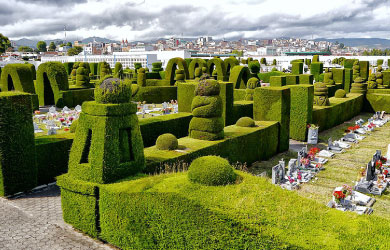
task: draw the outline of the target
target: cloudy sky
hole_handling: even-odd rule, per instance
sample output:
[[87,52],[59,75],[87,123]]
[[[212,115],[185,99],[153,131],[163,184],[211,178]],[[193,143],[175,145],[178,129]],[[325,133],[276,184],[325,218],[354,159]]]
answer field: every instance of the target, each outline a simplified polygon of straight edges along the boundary
[[198,0],[194,1],[172,0],[112,0],[108,1],[100,0],[0,0],[0,32],[12,39],[26,38],[37,39],[62,39],[64,35],[64,24],[67,28],[67,37],[75,39],[79,39],[94,36],[104,37],[117,40],[124,38],[131,40],[146,40],[155,38],[176,36],[193,37],[208,35],[217,38],[257,38],[294,37],[309,38],[313,37],[338,38],[343,37],[390,38],[390,0],[279,0]]

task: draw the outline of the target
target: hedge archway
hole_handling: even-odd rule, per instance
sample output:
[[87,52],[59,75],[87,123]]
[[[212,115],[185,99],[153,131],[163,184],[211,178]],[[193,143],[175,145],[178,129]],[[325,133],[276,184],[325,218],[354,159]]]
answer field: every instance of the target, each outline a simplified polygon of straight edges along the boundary
[[165,79],[168,80],[169,80],[171,85],[174,85],[175,81],[175,71],[177,68],[177,67],[182,70],[184,70],[185,80],[189,79],[189,72],[187,64],[185,60],[179,57],[177,57],[169,60],[166,68]]
[[[63,64],[59,62],[49,62],[41,64],[38,68],[37,75],[36,88],[36,92],[38,96],[40,106],[49,105],[54,105],[61,108],[64,104],[63,95],[63,91],[67,91],[69,88],[68,78],[66,70]],[[48,96],[44,95],[53,95],[53,98]],[[50,86],[51,92],[49,89]]]
[[207,66],[208,72],[211,76],[212,75],[214,68],[214,66],[217,72],[217,80],[224,81],[228,80],[227,79],[226,68],[225,64],[223,60],[219,58],[214,58],[207,61]]
[[246,66],[235,66],[232,70],[232,71],[229,78],[229,82],[233,82],[235,90],[236,89],[241,89],[246,88],[247,83],[249,78],[250,78],[251,74],[248,67]]
[[30,66],[26,64],[7,64],[3,69],[1,73],[0,87],[2,92],[15,90],[16,91],[24,92],[28,93],[35,94],[35,90],[34,85],[32,73]]
[[203,67],[207,67],[207,63],[204,59],[198,58],[194,59],[193,59],[189,65],[189,79],[194,79],[195,77],[195,69],[199,67],[201,68]]
[[230,75],[231,72],[234,67],[239,65],[240,64],[238,60],[234,57],[229,57],[224,60],[224,62],[226,66],[226,71],[227,75]]

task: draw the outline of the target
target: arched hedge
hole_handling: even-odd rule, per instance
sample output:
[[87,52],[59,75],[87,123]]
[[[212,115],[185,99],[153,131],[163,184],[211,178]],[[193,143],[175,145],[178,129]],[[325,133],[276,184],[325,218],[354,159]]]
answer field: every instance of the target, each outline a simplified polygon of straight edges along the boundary
[[1,75],[0,86],[2,92],[15,90],[17,91],[35,94],[35,90],[33,80],[32,72],[30,66],[27,64],[7,64],[3,69]]
[[198,58],[196,58],[191,61],[189,65],[189,79],[194,79],[195,77],[195,69],[199,67],[201,68],[203,67],[207,67],[207,63],[204,59]]
[[66,70],[62,63],[58,62],[47,62],[40,65],[37,72],[36,91],[38,95],[39,103],[40,106],[49,105],[54,105],[61,108],[64,104],[63,95],[62,91],[67,91],[69,88],[68,78]]
[[246,66],[235,66],[232,70],[230,74],[229,81],[233,83],[235,89],[240,89],[246,88],[246,87],[248,80],[251,76],[251,74],[248,67]]
[[184,71],[185,79],[186,80],[190,78],[188,67],[186,62],[183,58],[177,57],[169,60],[166,68],[165,79],[170,81],[170,83],[172,86],[175,82],[175,74],[176,66],[180,69]]
[[240,65],[240,62],[234,57],[229,57],[224,60],[224,62],[226,66],[226,71],[227,75],[230,75],[231,72],[234,67]]
[[74,62],[66,62],[62,64],[64,65],[64,66],[68,75],[70,75],[73,69]]
[[219,58],[214,58],[207,61],[207,66],[208,72],[211,76],[212,74],[214,69],[214,65],[217,72],[217,80],[224,81],[228,80],[227,79],[226,66],[223,60]]

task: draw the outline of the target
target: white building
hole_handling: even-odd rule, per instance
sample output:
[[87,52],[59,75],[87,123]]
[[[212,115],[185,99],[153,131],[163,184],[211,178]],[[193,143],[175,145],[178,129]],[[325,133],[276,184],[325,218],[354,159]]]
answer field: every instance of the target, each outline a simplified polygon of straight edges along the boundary
[[277,54],[277,48],[275,47],[269,46],[265,46],[267,47],[263,47],[257,48],[257,51],[255,52],[248,52],[248,55],[253,56],[276,56]]

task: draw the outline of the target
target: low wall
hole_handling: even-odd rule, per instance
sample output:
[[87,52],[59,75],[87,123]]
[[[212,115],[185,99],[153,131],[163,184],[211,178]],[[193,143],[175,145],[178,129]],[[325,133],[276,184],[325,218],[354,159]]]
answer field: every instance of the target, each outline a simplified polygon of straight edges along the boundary
[[367,102],[368,110],[373,111],[385,111],[390,114],[390,89],[369,89],[367,92],[366,98]]

